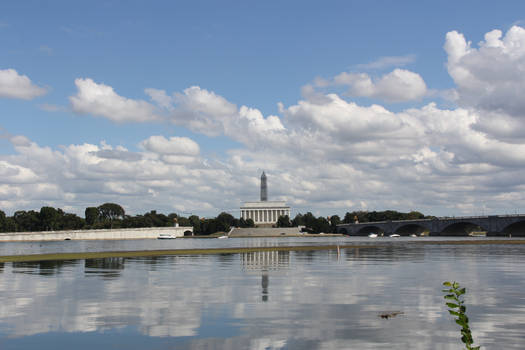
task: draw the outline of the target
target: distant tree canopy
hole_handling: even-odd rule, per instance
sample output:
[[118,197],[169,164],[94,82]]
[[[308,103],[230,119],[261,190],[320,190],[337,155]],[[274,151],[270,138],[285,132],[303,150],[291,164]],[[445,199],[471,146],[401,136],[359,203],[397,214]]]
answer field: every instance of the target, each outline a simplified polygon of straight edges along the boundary
[[[201,218],[196,215],[192,215],[187,218],[174,213],[166,215],[153,210],[142,215],[131,216],[126,214],[122,206],[114,203],[105,203],[97,207],[86,207],[85,212],[85,219],[70,213],[65,213],[62,209],[45,206],[38,211],[32,210],[26,211],[22,210],[16,211],[10,218],[0,209],[0,232],[15,232],[86,229],[117,228],[159,227],[173,226],[177,223],[181,226],[192,226],[195,235],[207,235],[218,232],[227,232],[233,227],[256,227],[252,219],[238,219],[225,212],[220,213],[216,218]],[[310,211],[304,214],[298,213],[292,220],[287,216],[280,216],[275,226],[280,227],[304,226],[303,230],[312,233],[337,233],[337,225],[343,223],[380,221],[399,220],[410,220],[426,218],[432,218],[417,211],[405,213],[389,210],[385,211],[357,211],[347,212],[342,220],[338,215],[327,217],[322,216],[316,217]]]
[[424,214],[416,211],[412,211],[408,213],[399,212],[392,210],[387,210],[385,211],[374,211],[370,212],[364,211],[359,211],[347,212],[343,220],[344,223],[353,223],[357,220],[359,222],[368,222],[385,221],[406,220],[410,220],[421,219],[426,218]]

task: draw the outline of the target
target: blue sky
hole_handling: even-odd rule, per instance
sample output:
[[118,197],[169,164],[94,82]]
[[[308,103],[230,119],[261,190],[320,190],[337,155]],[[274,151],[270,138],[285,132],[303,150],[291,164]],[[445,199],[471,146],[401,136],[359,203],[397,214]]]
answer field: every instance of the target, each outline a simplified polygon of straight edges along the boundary
[[[272,2],[232,1],[109,1],[105,2],[23,1],[0,3],[0,69],[6,80],[0,80],[0,158],[4,167],[0,193],[0,208],[6,212],[52,205],[82,214],[85,207],[108,201],[122,203],[131,214],[153,209],[212,215],[238,207],[240,201],[257,198],[257,180],[263,168],[269,173],[270,197],[286,200],[298,211],[342,215],[346,210],[418,209],[430,214],[475,213],[482,211],[513,212],[525,206],[520,194],[522,184],[512,176],[524,164],[519,154],[504,161],[497,154],[524,142],[520,135],[511,132],[523,119],[520,114],[500,106],[520,104],[512,92],[479,94],[498,85],[489,79],[507,74],[515,78],[513,88],[522,84],[521,58],[501,48],[501,57],[491,57],[482,50],[485,34],[500,29],[502,41],[512,28],[520,28],[524,6],[519,0],[496,5],[483,2],[379,1]],[[428,111],[418,113],[431,103],[442,114],[460,113],[466,126],[463,145],[456,142],[457,135],[440,127],[428,128]],[[456,31],[475,50],[456,62],[449,61],[453,50],[444,50],[448,32]],[[14,96],[6,71],[14,69],[17,82],[27,76],[35,93]],[[473,79],[492,58],[501,69],[492,76]],[[85,160],[103,149],[114,151],[110,157]],[[494,134],[487,127],[496,121],[509,127]],[[379,132],[374,123],[383,126],[394,120],[401,124]],[[164,105],[145,90],[163,91]],[[381,106],[391,115],[384,120],[382,111],[370,109],[372,105]],[[335,111],[340,102],[325,100],[330,95],[348,104]],[[410,130],[416,135],[434,142],[414,142]],[[75,146],[86,145],[83,153],[70,154]],[[471,72],[468,82],[460,69]],[[88,99],[79,92],[97,93]],[[448,123],[461,123],[449,114]],[[149,168],[154,166],[160,173],[151,175]],[[443,184],[450,188],[442,199]],[[49,151],[48,157],[34,155]],[[520,32],[511,38],[519,42]],[[347,175],[334,178],[334,172]],[[402,169],[415,176],[408,178]]]

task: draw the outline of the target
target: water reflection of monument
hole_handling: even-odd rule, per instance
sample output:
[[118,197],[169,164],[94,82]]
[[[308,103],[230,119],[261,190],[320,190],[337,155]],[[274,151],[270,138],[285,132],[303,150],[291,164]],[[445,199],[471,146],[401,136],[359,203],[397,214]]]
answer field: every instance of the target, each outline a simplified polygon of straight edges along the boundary
[[282,269],[288,267],[290,262],[290,252],[286,251],[258,251],[256,252],[240,253],[242,268],[249,273],[256,272],[256,273],[261,272],[261,294],[262,292],[261,300],[264,302],[268,301],[269,295],[269,271]]
[[241,262],[244,270],[250,271],[275,270],[285,268],[289,266],[290,258],[290,253],[287,251],[257,251],[255,252],[241,253]]

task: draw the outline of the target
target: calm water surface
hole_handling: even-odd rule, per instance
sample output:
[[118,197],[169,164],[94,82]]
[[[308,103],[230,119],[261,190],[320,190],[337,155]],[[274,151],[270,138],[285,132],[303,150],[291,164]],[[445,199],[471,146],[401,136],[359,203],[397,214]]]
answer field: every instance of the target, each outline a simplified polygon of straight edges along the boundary
[[[441,283],[446,280],[457,280],[467,287],[467,310],[476,343],[484,349],[522,348],[525,341],[525,245],[414,245],[409,238],[375,247],[334,251],[286,252],[264,252],[241,254],[116,258],[0,264],[0,349],[257,349],[460,349],[459,329],[447,312],[442,298]],[[39,243],[11,243],[0,246],[0,255],[15,251],[42,253],[56,251],[87,251],[105,246],[110,250],[135,250],[145,246],[156,249],[178,244],[212,246],[217,245],[248,246],[355,243],[345,238],[305,239],[297,238],[281,239],[184,240],[162,243],[154,241],[61,242]],[[403,311],[400,316],[384,320],[377,315],[388,311]]]

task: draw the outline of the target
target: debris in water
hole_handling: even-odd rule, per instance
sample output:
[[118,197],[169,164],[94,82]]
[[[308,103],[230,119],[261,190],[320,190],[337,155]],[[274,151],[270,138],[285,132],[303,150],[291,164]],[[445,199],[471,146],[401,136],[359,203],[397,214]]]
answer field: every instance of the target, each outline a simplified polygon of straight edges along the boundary
[[380,317],[384,319],[387,319],[395,317],[398,315],[404,314],[404,312],[400,311],[392,311],[390,312],[385,312],[378,315]]

